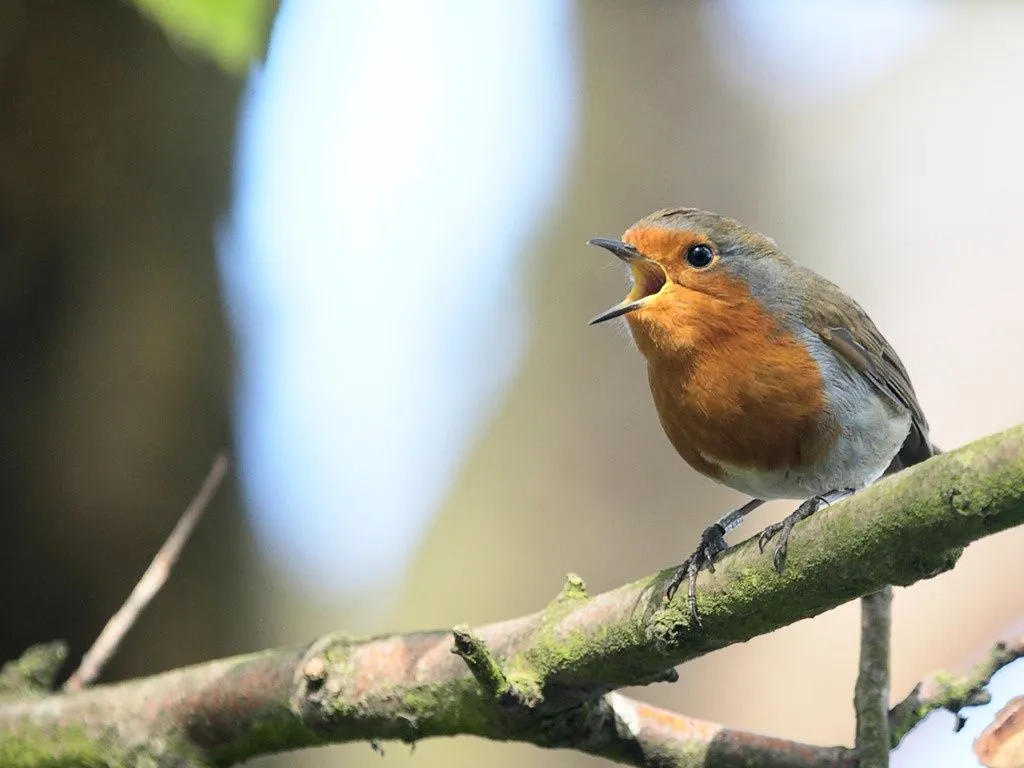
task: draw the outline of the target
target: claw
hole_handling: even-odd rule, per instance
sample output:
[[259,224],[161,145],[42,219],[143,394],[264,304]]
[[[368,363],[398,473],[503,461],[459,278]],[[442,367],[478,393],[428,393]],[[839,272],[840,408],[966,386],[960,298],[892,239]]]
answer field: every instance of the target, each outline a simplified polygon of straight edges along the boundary
[[757,542],[760,554],[763,554],[766,546],[782,527],[782,523],[774,523],[765,527],[759,536]]
[[777,572],[782,573],[788,549],[788,539],[795,524],[811,516],[823,505],[827,506],[830,502],[827,495],[819,495],[811,498],[802,503],[796,510],[781,521],[766,526],[758,538],[759,551],[763,554],[768,543],[778,535],[778,539],[773,555],[773,564]]
[[777,545],[773,557],[773,564],[777,572],[781,574],[783,569],[788,548],[786,540],[782,539]]
[[664,598],[665,602],[670,602],[673,598],[679,587],[686,576],[689,564],[689,559],[688,559],[676,569],[666,588]]
[[688,581],[688,605],[691,621],[695,624],[700,624],[696,596],[696,580],[701,568],[707,568],[708,572],[714,573],[714,561],[718,555],[727,549],[728,545],[724,538],[725,530],[723,526],[717,523],[710,526],[703,531],[697,548],[675,571],[665,591],[665,601],[671,601],[684,579]]
[[[691,622],[697,626],[701,625],[697,604],[696,587],[696,580],[701,566],[697,560],[692,560],[687,570],[688,578],[688,606]],[[706,564],[710,569],[714,569],[710,561]]]

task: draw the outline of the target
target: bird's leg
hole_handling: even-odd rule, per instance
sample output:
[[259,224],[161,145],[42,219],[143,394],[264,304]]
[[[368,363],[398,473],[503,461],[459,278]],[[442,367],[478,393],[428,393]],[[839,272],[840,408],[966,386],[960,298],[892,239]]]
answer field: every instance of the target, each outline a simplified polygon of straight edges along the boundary
[[718,555],[729,547],[723,536],[739,525],[747,514],[763,504],[762,499],[752,499],[745,504],[729,512],[702,532],[697,548],[676,570],[666,589],[665,600],[670,601],[684,579],[688,579],[688,602],[691,618],[694,623],[699,623],[696,599],[696,578],[702,567],[706,567],[709,571],[714,572],[713,564]]
[[801,504],[796,510],[781,521],[768,525],[762,532],[758,538],[758,549],[763,553],[766,545],[778,534],[778,538],[773,557],[773,562],[777,571],[781,573],[784,564],[788,546],[788,538],[795,524],[811,516],[819,509],[854,493],[854,489],[849,488],[835,490],[812,497]]

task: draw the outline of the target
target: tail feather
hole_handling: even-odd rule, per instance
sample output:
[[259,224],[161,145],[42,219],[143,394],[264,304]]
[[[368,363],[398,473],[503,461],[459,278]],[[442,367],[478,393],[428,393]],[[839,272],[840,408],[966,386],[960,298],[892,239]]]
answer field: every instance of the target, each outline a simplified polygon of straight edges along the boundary
[[900,450],[894,458],[884,474],[888,475],[922,462],[943,452],[935,444],[931,442],[928,436],[920,431],[915,424],[911,428]]

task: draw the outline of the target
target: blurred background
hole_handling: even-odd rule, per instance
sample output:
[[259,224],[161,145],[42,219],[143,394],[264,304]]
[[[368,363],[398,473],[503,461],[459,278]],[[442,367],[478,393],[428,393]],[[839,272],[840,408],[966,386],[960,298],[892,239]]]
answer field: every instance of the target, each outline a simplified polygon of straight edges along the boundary
[[[169,582],[108,669],[106,680],[144,674],[215,656],[307,640],[335,627],[365,633],[491,622],[540,608],[573,570],[599,592],[680,561],[703,526],[742,499],[690,472],[665,440],[650,402],[643,363],[620,328],[587,328],[586,320],[625,295],[624,271],[585,239],[619,234],[643,214],[668,205],[693,205],[729,214],[773,236],[788,254],[839,283],[865,306],[907,363],[938,443],[948,449],[1022,421],[1020,180],[1024,175],[1024,7],[1015,4],[750,0],[636,4],[607,0],[428,3],[236,0],[0,0],[0,491],[0,658],[14,657],[32,642],[67,637],[73,665],[129,591],[191,496],[216,452],[226,448],[238,463],[232,486],[218,498]],[[632,692],[654,703],[729,725],[822,744],[852,742],[858,608],[853,604],[683,666],[679,683]],[[974,544],[953,572],[895,593],[893,699],[937,666],[960,671],[999,637],[1024,629],[1024,593],[1015,587],[1024,530]],[[898,750],[895,765],[976,766],[970,743],[1024,681],[1020,663],[995,678],[993,705],[974,711],[955,737],[950,713],[933,714]],[[416,765],[583,766],[595,759],[461,737],[417,744]],[[258,760],[260,768],[381,764],[365,743]],[[777,502],[755,515],[732,539],[750,536],[793,506]],[[387,765],[406,764],[410,748],[385,744]]]

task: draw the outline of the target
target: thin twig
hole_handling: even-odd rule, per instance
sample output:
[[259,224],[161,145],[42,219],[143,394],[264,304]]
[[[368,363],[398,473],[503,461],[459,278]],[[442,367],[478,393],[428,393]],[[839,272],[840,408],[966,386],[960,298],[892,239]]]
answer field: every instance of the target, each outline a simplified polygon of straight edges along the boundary
[[[617,762],[653,768],[721,768],[739,766],[757,766],[761,768],[854,768],[858,766],[855,752],[849,748],[814,746],[731,728],[715,723],[700,720],[650,705],[614,692],[603,697],[602,704],[613,712],[615,722],[588,729],[589,739],[578,747],[583,751],[609,758]],[[590,722],[601,721],[599,708]]]
[[860,768],[888,768],[890,744],[888,716],[890,681],[890,652],[892,589],[888,587],[861,599],[861,641],[858,676],[855,689],[856,731],[855,748],[858,755]]
[[125,602],[107,623],[96,640],[83,657],[79,666],[64,684],[64,691],[75,691],[90,685],[99,675],[141,613],[165,584],[184,547],[209,504],[227,471],[230,461],[221,454],[215,460],[195,497],[185,510],[169,536],[161,547]]
[[891,744],[895,747],[912,728],[935,710],[946,709],[957,717],[955,730],[959,730],[966,721],[959,712],[963,707],[985,705],[992,699],[986,687],[997,672],[1014,661],[1024,658],[1024,634],[1015,638],[997,643],[983,660],[976,665],[967,675],[956,677],[944,671],[936,671],[917,684],[907,697],[891,709],[888,716]]

